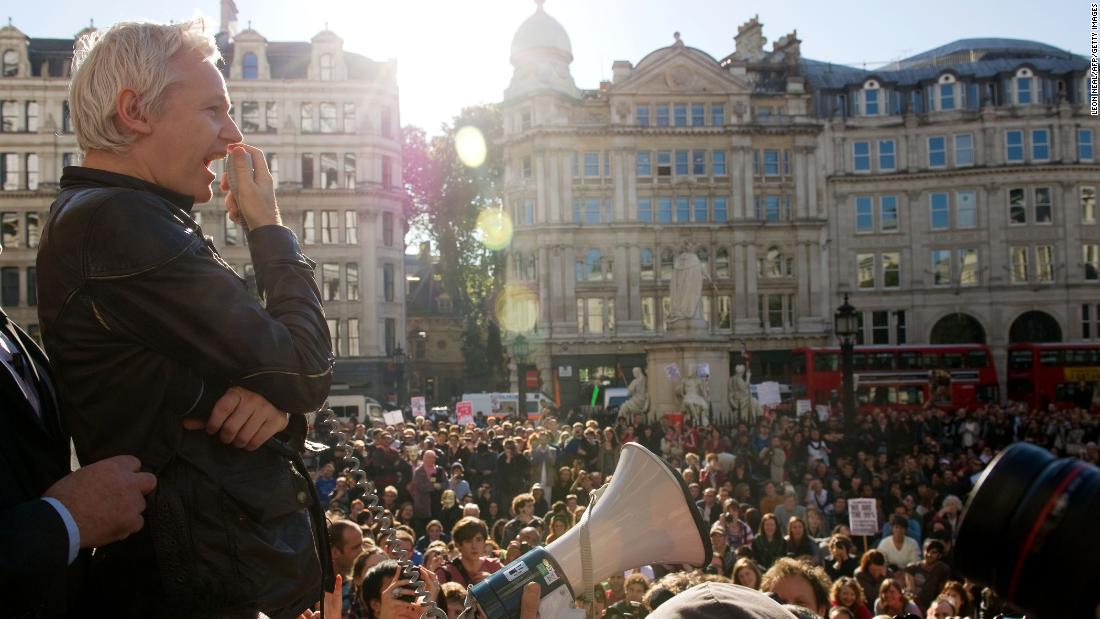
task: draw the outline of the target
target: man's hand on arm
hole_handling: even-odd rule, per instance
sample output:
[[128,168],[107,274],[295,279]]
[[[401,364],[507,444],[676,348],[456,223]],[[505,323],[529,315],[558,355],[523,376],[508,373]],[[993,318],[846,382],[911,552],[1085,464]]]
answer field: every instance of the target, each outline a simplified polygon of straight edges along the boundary
[[190,419],[183,420],[184,428],[190,430],[206,430],[208,434],[218,434],[221,442],[251,451],[255,450],[273,436],[287,427],[289,418],[287,414],[277,409],[261,395],[240,387],[232,387],[215,403],[208,420]]
[[[234,167],[237,179],[237,191],[241,195],[235,195],[236,192],[228,192],[226,200],[227,213],[234,222],[241,223],[242,213],[250,229],[255,229],[265,225],[281,225],[281,217],[276,203],[273,178],[267,166],[265,155],[261,149],[245,144],[235,144],[228,149],[226,165]],[[229,191],[228,175],[223,175],[220,185],[223,191]],[[249,171],[249,164],[245,152],[251,157],[253,171]]]
[[140,461],[133,456],[121,455],[105,459],[83,467],[60,479],[47,489],[43,497],[56,499],[66,508],[78,527],[81,548],[100,546],[123,539],[140,530],[144,524],[142,514],[146,506],[144,496],[156,487],[156,479],[152,474],[140,471]]

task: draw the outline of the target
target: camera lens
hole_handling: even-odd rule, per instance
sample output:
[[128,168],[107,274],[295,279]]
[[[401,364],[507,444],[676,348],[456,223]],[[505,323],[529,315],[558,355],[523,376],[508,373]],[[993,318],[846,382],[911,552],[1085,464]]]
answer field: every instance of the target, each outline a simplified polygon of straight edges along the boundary
[[[1096,585],[1095,559],[1100,555],[1100,537],[1096,530],[1097,515],[1100,511],[1100,468],[1075,458],[1056,459],[1046,450],[1027,443],[1017,443],[1000,453],[984,471],[971,493],[961,521],[955,552],[957,569],[972,579],[990,586],[1004,599],[1044,617],[1092,617],[1100,600],[1100,589]],[[1052,595],[1059,590],[1065,595]]]

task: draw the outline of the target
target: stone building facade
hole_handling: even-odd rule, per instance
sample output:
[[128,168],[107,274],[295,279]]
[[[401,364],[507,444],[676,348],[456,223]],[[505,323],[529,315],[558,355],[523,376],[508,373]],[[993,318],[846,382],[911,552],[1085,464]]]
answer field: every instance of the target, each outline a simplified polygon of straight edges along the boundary
[[[317,279],[323,294],[337,358],[334,391],[371,396],[381,401],[387,390],[388,355],[404,344],[405,326],[403,193],[396,61],[377,62],[343,50],[341,38],[327,29],[306,42],[270,42],[253,29],[236,32],[232,13],[224,13],[218,41],[235,119],[249,143],[263,149],[277,184],[277,198],[285,225],[294,230],[308,255],[317,262]],[[33,332],[37,330],[35,260],[38,238],[64,165],[78,165],[82,158],[69,119],[66,98],[74,39],[36,39],[10,26],[0,30],[0,111],[4,115],[0,141],[3,185],[0,197],[4,252],[0,257],[1,304],[10,315]],[[248,286],[254,286],[254,275],[244,233],[225,216],[223,195],[216,191],[214,201],[194,207],[194,217]]]
[[539,5],[517,31],[510,50],[514,76],[503,97],[506,207],[516,226],[507,271],[518,320],[527,333],[545,391],[558,395],[566,408],[588,403],[593,384],[624,386],[633,366],[645,367],[646,349],[665,337],[670,275],[675,254],[696,252],[708,275],[703,292],[708,331],[696,342],[729,353],[731,365],[745,348],[751,351],[754,379],[787,377],[791,349],[831,344],[832,314],[846,292],[863,316],[863,343],[982,341],[996,347],[1000,368],[1011,332],[1026,338],[1097,339],[1097,243],[1094,142],[1099,124],[1086,107],[1087,61],[1052,47],[1024,41],[966,40],[913,57],[888,70],[866,71],[805,59],[795,32],[780,38],[767,50],[762,25],[755,17],[738,28],[734,51],[720,60],[686,44],[680,37],[637,62],[616,61],[609,81],[590,91],[576,87],[569,70],[573,52],[566,30]]

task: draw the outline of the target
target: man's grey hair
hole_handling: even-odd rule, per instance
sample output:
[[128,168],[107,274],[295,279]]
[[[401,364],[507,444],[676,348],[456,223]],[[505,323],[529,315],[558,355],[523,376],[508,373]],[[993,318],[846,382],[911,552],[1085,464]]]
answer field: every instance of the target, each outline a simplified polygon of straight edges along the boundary
[[463,508],[463,516],[480,517],[480,510],[479,506],[475,503],[467,503]]
[[90,150],[124,153],[137,136],[121,129],[115,124],[117,99],[122,90],[131,89],[138,95],[139,112],[146,117],[155,116],[163,108],[168,87],[173,83],[174,75],[169,69],[169,61],[178,51],[192,52],[211,62],[219,61],[221,56],[211,33],[207,32],[204,20],[200,18],[182,23],[166,25],[144,22],[120,22],[103,31],[93,31],[81,37],[75,44],[69,93],[70,113],[80,148],[86,153]]

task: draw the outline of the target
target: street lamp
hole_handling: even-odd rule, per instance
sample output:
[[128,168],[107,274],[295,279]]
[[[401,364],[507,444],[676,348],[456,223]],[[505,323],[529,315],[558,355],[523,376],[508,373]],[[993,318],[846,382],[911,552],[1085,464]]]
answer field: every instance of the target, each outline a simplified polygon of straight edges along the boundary
[[515,359],[518,379],[518,392],[517,415],[520,421],[526,421],[526,366],[529,350],[528,343],[525,337],[521,333],[513,339],[512,346],[513,359]]
[[856,429],[856,414],[852,357],[855,342],[859,327],[858,315],[855,309],[848,301],[848,294],[844,294],[844,303],[836,310],[834,317],[834,331],[840,343],[842,358],[842,375],[843,379],[842,394],[842,401],[845,433],[847,441],[854,441]]
[[399,344],[392,352],[392,358],[396,372],[396,404],[398,409],[403,410],[403,402],[405,398],[404,372],[406,359],[405,353]]

